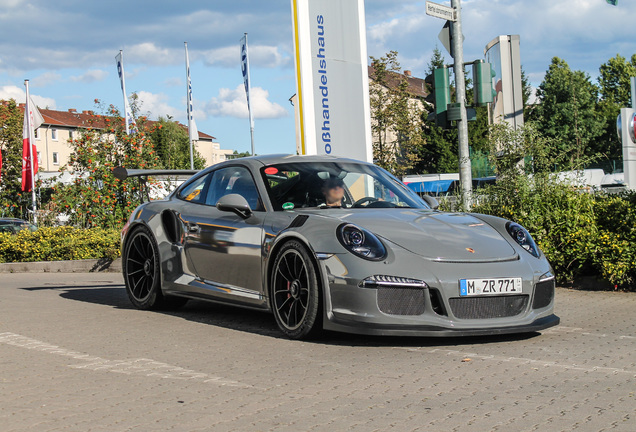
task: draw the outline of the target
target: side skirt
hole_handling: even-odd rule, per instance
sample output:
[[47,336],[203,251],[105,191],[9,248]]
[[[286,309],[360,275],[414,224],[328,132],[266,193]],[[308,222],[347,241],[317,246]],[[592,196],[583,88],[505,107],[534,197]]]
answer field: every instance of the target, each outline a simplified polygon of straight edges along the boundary
[[206,281],[185,275],[172,283],[168,282],[164,282],[163,290],[165,294],[209,301],[260,310],[269,310],[268,299],[259,292],[233,286]]

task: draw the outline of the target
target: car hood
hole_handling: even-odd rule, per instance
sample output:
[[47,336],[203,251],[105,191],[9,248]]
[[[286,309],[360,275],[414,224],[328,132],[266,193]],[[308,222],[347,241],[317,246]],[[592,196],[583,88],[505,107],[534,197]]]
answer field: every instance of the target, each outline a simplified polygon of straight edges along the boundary
[[425,258],[438,261],[463,262],[481,262],[504,261],[518,258],[516,252],[497,230],[473,215],[461,213],[448,213],[426,210],[398,209],[384,209],[376,210],[368,209],[343,210],[328,210],[329,216],[363,227],[381,237]]

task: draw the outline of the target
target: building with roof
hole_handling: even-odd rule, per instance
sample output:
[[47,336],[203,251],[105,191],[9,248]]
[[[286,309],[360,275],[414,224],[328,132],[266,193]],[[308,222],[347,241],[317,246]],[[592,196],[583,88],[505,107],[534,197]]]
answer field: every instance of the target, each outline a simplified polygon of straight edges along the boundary
[[[430,110],[431,104],[425,99],[430,95],[424,79],[413,77],[410,70],[406,70],[402,73],[390,71],[386,71],[385,84],[381,84],[375,80],[375,69],[372,65],[368,67],[369,81],[369,86],[372,93],[379,88],[381,94],[385,94],[389,97],[389,91],[397,89],[405,81],[407,85],[405,90],[408,95],[408,107],[411,112],[418,121],[423,113]],[[384,144],[392,144],[398,146],[398,135],[394,129],[389,126],[382,132]],[[373,138],[374,145],[379,138],[375,132]],[[374,126],[376,123],[371,112],[371,121]]]
[[[41,171],[48,172],[56,172],[67,163],[72,151],[69,141],[77,137],[80,129],[93,128],[100,128],[104,126],[91,110],[78,112],[75,108],[64,111],[45,109],[39,109],[45,123],[35,130],[35,134],[38,157],[38,163]],[[208,166],[227,160],[234,151],[223,149],[213,136],[199,131],[199,140],[194,143],[196,149],[205,160]],[[188,127],[177,122],[186,132]],[[24,110],[24,104],[20,104],[20,108]],[[154,121],[147,121],[151,126]]]
[[[408,86],[406,90],[413,100],[423,100],[429,96],[429,92],[424,79],[412,76],[411,70],[404,70],[403,74],[390,71],[387,71],[387,85],[392,88],[397,88],[402,81],[402,80],[406,80]],[[374,78],[375,74],[375,69],[372,65],[368,67],[369,84],[371,85],[375,84]]]

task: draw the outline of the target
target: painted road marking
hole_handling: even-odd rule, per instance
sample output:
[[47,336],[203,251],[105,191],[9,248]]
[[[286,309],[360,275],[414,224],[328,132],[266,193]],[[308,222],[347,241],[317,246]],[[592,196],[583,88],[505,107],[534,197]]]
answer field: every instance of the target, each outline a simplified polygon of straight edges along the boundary
[[188,380],[225,386],[250,388],[254,386],[236,381],[191,370],[146,358],[123,360],[109,360],[100,357],[74,351],[14,333],[6,332],[0,334],[0,343],[61,356],[89,362],[85,364],[73,365],[67,365],[71,368],[110,372],[131,375],[141,375],[166,379]]

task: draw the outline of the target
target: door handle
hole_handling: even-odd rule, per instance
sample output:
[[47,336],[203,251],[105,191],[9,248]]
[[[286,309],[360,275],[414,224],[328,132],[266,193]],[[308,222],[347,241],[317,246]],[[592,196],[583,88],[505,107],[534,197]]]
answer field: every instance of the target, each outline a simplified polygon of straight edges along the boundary
[[195,223],[188,223],[188,231],[191,233],[197,233],[200,231],[200,227]]

